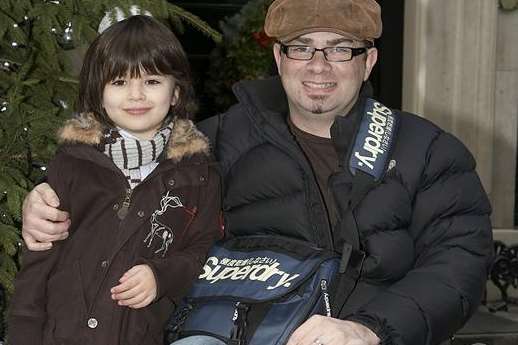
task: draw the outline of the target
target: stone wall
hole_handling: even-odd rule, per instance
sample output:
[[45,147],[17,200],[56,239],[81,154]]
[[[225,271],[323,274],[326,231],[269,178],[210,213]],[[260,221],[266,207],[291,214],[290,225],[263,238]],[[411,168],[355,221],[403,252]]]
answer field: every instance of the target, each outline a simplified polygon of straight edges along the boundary
[[459,137],[473,153],[478,163],[477,169],[494,207],[493,222],[494,228],[514,228],[515,179],[517,148],[518,86],[518,11],[504,12],[498,9],[498,2],[494,0],[407,0],[405,10],[405,40],[403,88],[403,109],[421,114]]

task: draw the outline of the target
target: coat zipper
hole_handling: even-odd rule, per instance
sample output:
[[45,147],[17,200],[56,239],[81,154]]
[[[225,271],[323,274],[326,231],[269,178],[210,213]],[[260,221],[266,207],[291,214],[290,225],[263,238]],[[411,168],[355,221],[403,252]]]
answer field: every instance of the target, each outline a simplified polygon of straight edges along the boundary
[[319,186],[317,179],[316,174],[312,168],[311,172],[313,176],[313,181],[316,185],[320,201],[320,204],[324,212],[325,224],[326,225],[324,225],[326,229],[329,248],[331,251],[335,251],[333,238],[333,232],[332,228],[331,223],[330,213],[328,209],[329,206],[326,204],[323,192],[320,188],[320,184]]
[[[325,221],[324,225],[327,236],[327,243],[331,251],[335,250],[334,248],[333,235],[331,223],[330,214],[324,198],[323,193],[318,183],[316,173],[315,173],[310,161],[308,158],[301,145],[300,145],[295,138],[294,140],[298,148],[301,152],[309,168],[309,172],[308,175],[312,177],[313,187],[316,189],[320,203],[321,208],[323,209]],[[315,224],[312,224],[317,231],[318,234],[318,226],[315,226]],[[304,169],[305,173],[307,171]],[[307,192],[310,194],[310,191]]]
[[131,188],[127,188],[125,196],[120,209],[118,210],[117,215],[120,220],[122,220],[127,216],[131,203],[131,199],[133,190]]
[[[323,196],[317,181],[316,176],[314,172],[310,162],[302,148],[295,138],[293,138],[293,142],[298,151],[297,153],[302,155],[306,165],[303,169],[305,173],[312,177],[312,181],[317,191],[318,196],[320,200],[320,204],[324,212],[325,224],[322,225],[326,228],[322,231],[325,233],[327,245],[331,251],[335,250],[334,246],[332,230],[328,212],[327,211],[325,203],[323,200]],[[277,138],[270,133],[269,135],[264,135],[271,140],[269,140],[272,144],[282,151],[286,153],[288,156],[293,157],[292,152],[292,148],[289,147],[287,141],[283,138]],[[320,232],[318,226],[311,224],[313,229],[318,233]],[[302,163],[296,158],[293,160],[298,164]],[[314,242],[318,244],[318,239]],[[277,135],[279,133],[274,133]]]

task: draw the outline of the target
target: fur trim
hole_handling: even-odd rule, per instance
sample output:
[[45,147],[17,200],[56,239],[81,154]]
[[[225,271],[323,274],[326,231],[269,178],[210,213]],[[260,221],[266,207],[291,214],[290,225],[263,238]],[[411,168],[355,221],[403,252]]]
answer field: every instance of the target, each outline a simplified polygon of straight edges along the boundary
[[209,155],[209,142],[206,136],[197,129],[192,121],[181,119],[174,119],[173,131],[170,138],[167,151],[167,158],[171,159],[176,162],[180,161],[184,156],[190,156],[194,154],[201,153],[207,156]]
[[[167,148],[167,158],[177,162],[186,157],[201,153],[208,156],[210,151],[208,138],[197,129],[192,121],[183,119],[173,118],[173,130],[170,137]],[[92,114],[82,114],[72,119],[66,121],[64,125],[58,132],[58,141],[61,143],[81,143],[89,145],[96,145],[100,144],[103,133],[103,126],[96,120]]]
[[86,114],[82,114],[66,121],[63,127],[58,130],[58,141],[61,143],[82,143],[90,145],[95,145],[99,144],[102,136],[102,125],[94,118],[93,114],[88,113]]

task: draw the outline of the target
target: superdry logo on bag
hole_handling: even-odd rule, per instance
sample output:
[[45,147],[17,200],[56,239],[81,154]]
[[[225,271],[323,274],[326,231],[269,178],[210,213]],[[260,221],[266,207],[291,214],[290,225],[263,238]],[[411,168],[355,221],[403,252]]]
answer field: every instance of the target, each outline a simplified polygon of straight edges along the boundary
[[168,344],[176,339],[197,335],[209,335],[222,340],[225,344],[242,345],[284,345],[294,330],[313,314],[330,315],[332,303],[328,287],[339,267],[339,258],[333,253],[315,247],[310,243],[277,236],[259,235],[238,237],[215,244],[210,253],[201,275],[182,304],[176,310],[167,326]]
[[271,284],[265,287],[268,291],[282,286],[287,288],[291,286],[291,282],[301,274],[293,273],[295,274],[287,273],[280,269],[280,264],[276,259],[268,257],[260,257],[248,258],[244,260],[237,260],[229,258],[225,258],[219,259],[215,256],[211,256],[207,260],[202,273],[199,277],[200,280],[206,280],[212,284],[222,280],[257,280]]
[[357,169],[362,171],[372,176],[377,180],[381,177],[384,171],[394,138],[397,119],[392,111],[382,104],[371,99],[366,99],[365,111],[355,144],[351,158],[350,166],[353,171]]

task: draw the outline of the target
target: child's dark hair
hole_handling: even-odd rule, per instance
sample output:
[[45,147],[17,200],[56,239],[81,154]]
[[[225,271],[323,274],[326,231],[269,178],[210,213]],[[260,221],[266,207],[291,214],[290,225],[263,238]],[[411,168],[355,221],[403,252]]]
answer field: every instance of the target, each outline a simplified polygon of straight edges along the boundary
[[164,25],[152,17],[140,15],[136,15],[114,24],[95,39],[87,50],[80,75],[78,109],[80,113],[92,113],[100,123],[109,126],[113,125],[104,110],[102,105],[103,91],[106,84],[114,79],[122,77],[129,73],[131,77],[140,77],[143,71],[150,74],[172,75],[179,90],[179,98],[176,104],[170,109],[170,114],[182,118],[188,118],[196,107],[189,63],[182,47],[175,35]]

